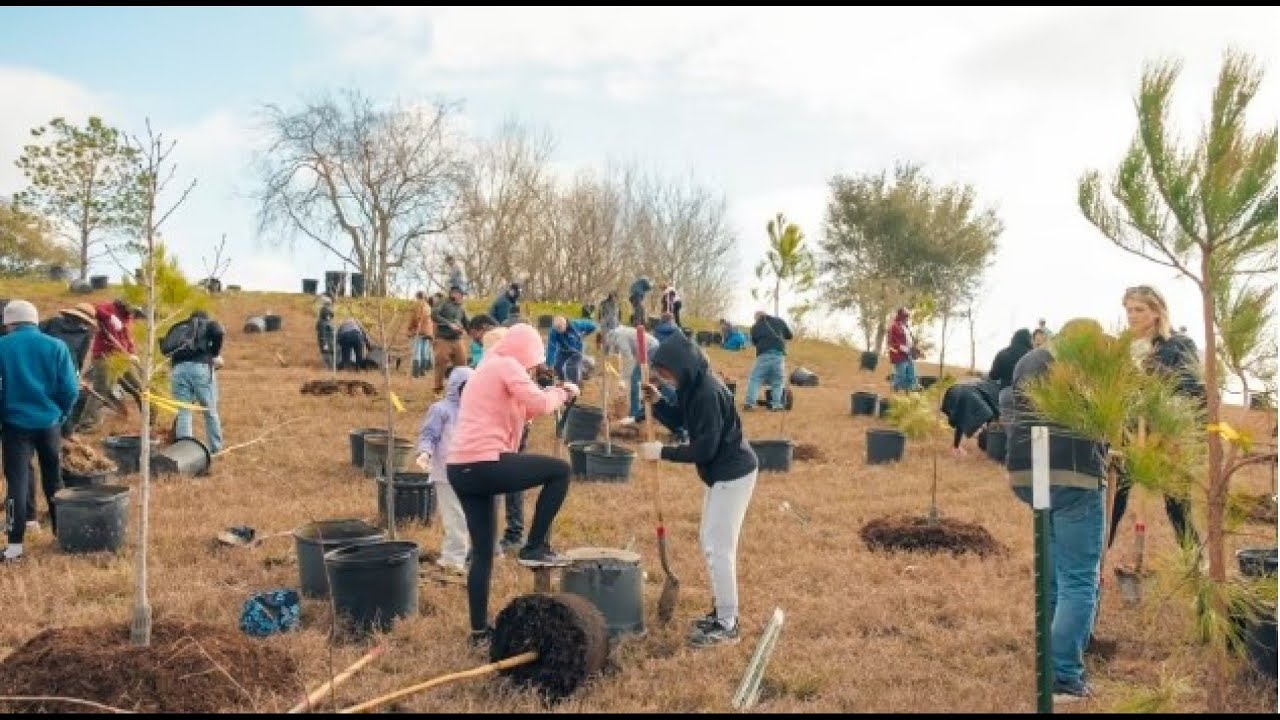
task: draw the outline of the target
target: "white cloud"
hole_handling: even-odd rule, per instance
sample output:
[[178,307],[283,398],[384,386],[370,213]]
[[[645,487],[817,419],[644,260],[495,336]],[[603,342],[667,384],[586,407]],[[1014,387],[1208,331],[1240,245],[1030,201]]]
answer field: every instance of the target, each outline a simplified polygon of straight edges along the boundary
[[4,149],[0,157],[0,196],[7,195],[22,189],[26,184],[21,172],[13,165],[30,139],[30,130],[58,116],[79,122],[91,114],[104,113],[109,107],[108,102],[78,84],[33,68],[9,66],[0,66],[0,96],[10,99],[0,117],[0,148]]

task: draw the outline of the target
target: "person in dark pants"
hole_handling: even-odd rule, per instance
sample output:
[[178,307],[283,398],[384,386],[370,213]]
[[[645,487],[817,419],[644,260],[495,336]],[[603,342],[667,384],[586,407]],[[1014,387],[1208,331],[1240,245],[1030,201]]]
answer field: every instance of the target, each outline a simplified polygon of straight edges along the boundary
[[[91,303],[81,303],[73,307],[61,310],[59,314],[40,323],[39,327],[42,332],[63,342],[67,347],[78,376],[82,377],[87,370],[85,366],[97,328],[96,310]],[[63,425],[62,434],[64,438],[72,434],[84,409],[88,394],[81,392],[72,411]]]
[[469,381],[461,401],[455,434],[447,465],[448,478],[463,507],[473,551],[467,582],[472,644],[486,644],[492,633],[487,615],[496,529],[496,495],[541,487],[527,543],[518,553],[517,561],[525,567],[544,567],[566,564],[550,547],[551,526],[569,490],[570,466],[562,459],[517,452],[523,427],[532,418],[554,412],[580,391],[573,383],[542,389],[530,376],[530,371],[540,364],[545,353],[540,335],[529,325],[516,325],[497,343]]
[[633,327],[644,325],[647,319],[645,304],[647,294],[652,290],[652,284],[648,277],[641,276],[629,288],[629,301],[632,307],[632,313],[629,325]]
[[339,353],[339,362],[336,369],[351,368],[355,370],[362,370],[365,366],[365,353],[372,350],[372,345],[366,333],[360,324],[354,318],[349,318],[339,325],[336,337]]
[[[1131,346],[1133,358],[1146,372],[1175,378],[1178,394],[1196,399],[1203,409],[1206,403],[1204,386],[1199,373],[1199,355],[1194,341],[1184,335],[1172,332],[1167,304],[1158,290],[1147,286],[1128,288],[1123,297],[1129,329],[1134,337]],[[1164,497],[1166,512],[1179,543],[1192,548],[1199,546],[1199,538],[1190,520],[1190,502],[1186,496],[1167,492]],[[1114,542],[1119,525],[1126,512],[1132,481],[1123,473],[1119,478],[1110,521],[1108,548]]]
[[333,321],[334,317],[333,300],[328,296],[324,296],[321,307],[318,313],[315,326],[317,337],[318,348],[322,358],[328,363],[335,351],[334,344],[334,332]]
[[[51,509],[53,496],[61,487],[61,428],[78,398],[79,380],[69,351],[64,343],[40,332],[37,326],[39,314],[31,303],[16,299],[6,305],[2,319],[9,332],[0,340],[0,421],[3,445],[2,458],[7,483],[6,504],[7,547],[0,559],[9,563],[22,558],[24,537],[30,513],[28,506],[32,454],[38,457],[43,490]],[[56,515],[50,512],[50,521],[56,535]]]

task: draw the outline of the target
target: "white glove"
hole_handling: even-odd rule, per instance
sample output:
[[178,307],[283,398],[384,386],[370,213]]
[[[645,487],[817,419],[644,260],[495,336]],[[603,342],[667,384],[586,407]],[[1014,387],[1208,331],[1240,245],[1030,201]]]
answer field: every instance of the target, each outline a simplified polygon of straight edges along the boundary
[[220,355],[213,359],[213,364],[214,368],[220,369],[224,366],[224,362]]
[[415,464],[423,471],[427,471],[430,469],[431,457],[430,453],[424,452],[418,455],[415,460]]
[[579,396],[580,392],[580,388],[577,384],[570,382],[564,382],[561,386],[564,391],[572,398]]
[[662,442],[643,442],[639,447],[639,453],[642,460],[654,462],[661,460],[661,454],[664,446]]

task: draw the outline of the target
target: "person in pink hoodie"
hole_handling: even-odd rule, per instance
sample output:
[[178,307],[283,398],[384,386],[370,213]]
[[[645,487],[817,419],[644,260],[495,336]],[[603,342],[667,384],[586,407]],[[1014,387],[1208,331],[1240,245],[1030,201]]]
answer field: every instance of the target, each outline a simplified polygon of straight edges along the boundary
[[542,567],[566,564],[549,545],[550,528],[564,501],[569,488],[570,466],[565,461],[549,456],[518,452],[525,423],[540,415],[551,414],[580,392],[573,382],[542,389],[529,373],[543,361],[545,352],[541,337],[532,326],[521,324],[512,326],[478,366],[463,391],[455,432],[447,460],[447,476],[462,505],[473,550],[467,581],[472,644],[483,645],[493,634],[487,616],[496,531],[496,496],[541,486],[531,527],[525,546],[518,552],[517,561],[527,567]]

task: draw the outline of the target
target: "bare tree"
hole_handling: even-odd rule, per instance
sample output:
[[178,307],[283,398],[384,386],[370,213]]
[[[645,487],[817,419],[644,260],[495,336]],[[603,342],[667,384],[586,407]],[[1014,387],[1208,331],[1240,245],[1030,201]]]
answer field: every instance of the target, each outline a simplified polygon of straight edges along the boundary
[[228,257],[224,257],[226,242],[226,235],[224,232],[215,248],[212,262],[202,255],[202,260],[206,273],[203,283],[210,291],[221,285],[221,277],[229,268],[232,260]]
[[265,128],[271,140],[256,162],[262,182],[259,216],[260,231],[281,230],[278,242],[300,234],[323,247],[364,275],[369,293],[381,296],[387,293],[393,274],[402,269],[429,236],[447,231],[457,217],[459,192],[467,176],[461,145],[451,126],[457,106],[438,102],[430,105],[397,103],[383,109],[357,90],[346,90],[335,96],[322,97],[290,111],[275,105],[264,106]]

